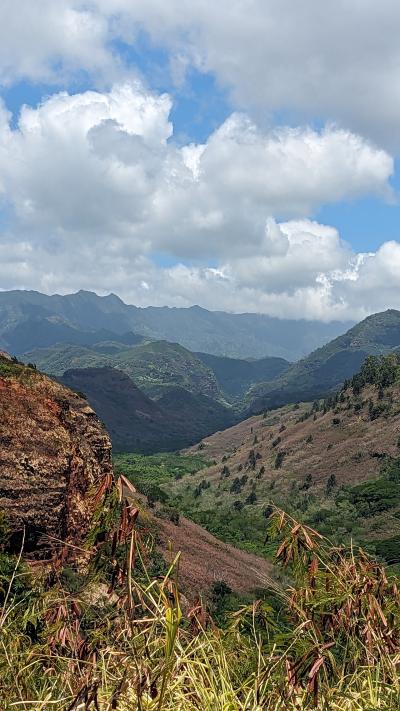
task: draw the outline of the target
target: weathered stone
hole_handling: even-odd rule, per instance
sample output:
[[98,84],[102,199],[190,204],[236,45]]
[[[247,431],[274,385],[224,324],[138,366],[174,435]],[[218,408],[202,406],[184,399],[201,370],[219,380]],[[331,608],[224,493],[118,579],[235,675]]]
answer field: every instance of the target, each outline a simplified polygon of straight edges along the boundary
[[0,510],[4,511],[12,533],[10,545],[15,550],[21,545],[22,533],[25,529],[25,551],[33,556],[46,557],[59,540],[80,544],[88,532],[92,511],[93,492],[101,478],[112,470],[110,440],[104,428],[86,401],[71,391],[32,369],[16,366],[11,376],[4,367],[2,375],[0,358]]

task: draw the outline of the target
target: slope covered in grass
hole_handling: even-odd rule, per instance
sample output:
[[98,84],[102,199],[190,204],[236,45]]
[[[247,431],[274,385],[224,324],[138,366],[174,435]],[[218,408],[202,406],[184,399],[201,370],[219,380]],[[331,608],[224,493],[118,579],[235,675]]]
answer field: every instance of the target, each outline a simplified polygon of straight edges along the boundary
[[129,347],[124,344],[118,345],[118,341],[101,343],[88,347],[58,344],[50,348],[40,349],[27,353],[23,359],[33,362],[43,371],[50,374],[60,376],[67,370],[82,368],[96,368],[106,366],[117,368],[133,379],[138,387],[151,397],[155,398],[160,396],[170,388],[181,387],[193,393],[215,398],[219,397],[219,388],[213,372],[207,367],[192,353],[176,343],[160,342],[148,342]]
[[388,310],[370,316],[337,338],[313,352],[305,358],[295,363],[279,377],[268,383],[254,387],[248,398],[252,411],[256,412],[269,407],[277,407],[287,403],[306,400],[324,396],[338,387],[348,378],[358,371],[368,354],[374,355],[385,354],[400,346],[400,311]]
[[215,463],[207,469],[173,483],[176,502],[190,516],[227,540],[259,550],[263,543],[263,531],[271,504],[278,504],[341,543],[352,538],[384,556],[385,540],[388,547],[388,562],[394,563],[393,549],[400,532],[400,364],[398,356],[368,359],[360,373],[347,383],[342,391],[328,400],[285,407],[244,421],[221,433],[214,434],[192,449]]

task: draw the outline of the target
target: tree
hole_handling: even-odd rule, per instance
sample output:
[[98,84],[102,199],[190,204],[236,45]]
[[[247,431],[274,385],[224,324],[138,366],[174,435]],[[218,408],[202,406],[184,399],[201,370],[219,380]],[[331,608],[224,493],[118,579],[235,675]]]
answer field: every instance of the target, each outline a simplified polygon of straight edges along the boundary
[[326,486],[326,496],[330,496],[334,489],[336,488],[337,484],[336,477],[334,473],[332,473],[329,477]]
[[282,450],[278,452],[275,459],[275,469],[277,469],[281,468],[284,459],[287,453]]
[[254,490],[247,496],[247,497],[245,500],[245,505],[253,505],[257,500],[257,496]]

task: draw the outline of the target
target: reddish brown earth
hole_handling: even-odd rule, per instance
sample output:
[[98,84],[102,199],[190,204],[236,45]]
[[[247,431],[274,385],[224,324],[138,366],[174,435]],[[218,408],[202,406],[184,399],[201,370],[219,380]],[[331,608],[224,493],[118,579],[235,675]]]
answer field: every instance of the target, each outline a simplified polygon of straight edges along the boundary
[[0,510],[4,512],[12,532],[11,545],[16,549],[21,545],[22,533],[25,529],[25,551],[34,555],[47,555],[49,550],[59,539],[77,543],[83,539],[89,528],[92,511],[90,491],[101,478],[112,471],[110,440],[99,420],[86,401],[62,386],[32,369],[17,365],[0,358]]
[[[350,486],[380,477],[385,460],[400,457],[400,386],[396,385],[386,390],[381,398],[374,386],[366,387],[358,397],[350,390],[344,393],[344,402],[339,402],[336,408],[317,412],[301,422],[302,415],[311,410],[311,404],[301,404],[299,408],[289,406],[270,412],[265,416],[255,416],[225,431],[204,439],[202,443],[186,451],[191,453],[200,452],[214,464],[192,476],[172,483],[173,493],[184,497],[185,506],[195,505],[199,509],[209,512],[217,508],[235,516],[234,503],[238,500],[244,503],[252,492],[256,497],[253,507],[247,504],[246,512],[259,512],[272,502],[284,508],[298,506],[299,496],[308,500],[313,511],[334,507],[334,497],[327,494],[327,480],[334,475],[336,493],[341,487]],[[362,541],[380,540],[400,534],[400,503],[395,509],[356,521]],[[245,475],[246,481],[239,493],[231,491],[232,482]],[[204,480],[210,483],[209,488],[203,490],[200,497],[193,499],[194,489]],[[376,407],[387,408],[375,419],[370,418],[369,401]],[[283,454],[282,466],[276,467],[276,457],[279,452]],[[254,467],[251,462],[251,456],[256,457]],[[230,471],[224,476],[224,466]]]
[[[260,481],[273,481],[285,490],[293,479],[302,480],[308,473],[312,475],[314,489],[324,487],[329,476],[334,473],[339,485],[354,484],[374,477],[379,472],[384,454],[395,458],[400,455],[398,444],[400,433],[400,387],[391,388],[392,401],[390,412],[371,421],[369,417],[367,403],[370,398],[377,403],[376,389],[371,387],[363,391],[363,406],[360,412],[346,409],[347,405],[339,406],[337,414],[330,409],[326,414],[319,412],[302,422],[298,422],[299,417],[311,408],[310,404],[302,404],[298,410],[288,406],[269,413],[265,418],[261,415],[250,418],[223,432],[215,434],[203,440],[201,452],[207,459],[216,460],[216,464],[198,474],[198,478],[219,478],[223,456],[233,474],[242,464],[244,472],[251,449],[260,456],[257,465],[257,471],[262,465],[266,469]],[[285,451],[285,456],[281,468],[275,470],[274,463],[278,451]],[[185,452],[198,454],[198,444]],[[334,419],[340,419],[338,424],[333,423]],[[281,441],[274,446],[278,437]]]
[[179,526],[169,521],[159,520],[160,532],[160,551],[169,562],[173,560],[176,554],[180,551],[179,579],[183,590],[192,596],[209,591],[214,582],[223,580],[234,591],[241,594],[248,593],[270,586],[276,586],[272,578],[273,568],[272,564],[263,558],[236,548],[221,541],[200,526],[181,516]]

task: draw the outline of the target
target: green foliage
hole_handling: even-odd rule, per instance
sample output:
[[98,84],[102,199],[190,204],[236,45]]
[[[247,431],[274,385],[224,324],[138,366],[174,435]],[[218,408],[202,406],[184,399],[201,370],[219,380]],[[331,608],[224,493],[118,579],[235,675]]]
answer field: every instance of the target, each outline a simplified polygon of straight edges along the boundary
[[336,487],[337,485],[336,477],[334,473],[332,473],[329,477],[326,486],[326,496],[330,496]]
[[381,389],[390,386],[399,381],[400,373],[400,353],[393,352],[386,355],[375,356],[371,355],[367,357],[358,373],[345,383],[346,387],[352,387],[354,392],[358,393],[361,389],[367,385],[374,385]]
[[338,494],[338,501],[340,502],[341,498],[345,498],[354,506],[357,516],[362,517],[370,517],[382,512],[387,511],[400,503],[400,484],[383,478],[378,480],[368,482],[349,488]]
[[244,502],[245,505],[253,505],[255,504],[257,500],[257,496],[254,490],[247,496],[247,497]]
[[179,477],[194,473],[208,466],[209,462],[200,454],[192,455],[182,455],[174,453],[168,453],[148,456],[131,453],[127,454],[117,454],[114,458],[114,463],[116,474],[123,473],[142,494],[152,496],[154,500],[166,502],[169,494],[160,487]]
[[249,453],[247,462],[247,466],[253,470],[255,469],[256,465],[257,457],[254,450],[252,448]]
[[226,465],[225,464],[221,471],[221,478],[225,478],[230,476],[231,474],[229,467]]
[[9,555],[5,553],[0,553],[0,607],[8,599],[17,602],[21,600],[31,592],[32,588],[32,578],[29,569],[23,561],[19,561],[17,557]]
[[239,494],[244,486],[245,486],[248,480],[248,476],[246,474],[241,477],[242,478],[236,477],[235,478],[230,487],[230,493]]
[[285,456],[286,456],[286,452],[284,450],[280,450],[282,451],[277,452],[274,464],[275,468],[276,469],[282,468],[280,467],[282,466]]
[[385,559],[386,562],[391,565],[400,563],[400,534],[391,538],[380,541],[375,545],[376,554]]

